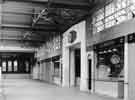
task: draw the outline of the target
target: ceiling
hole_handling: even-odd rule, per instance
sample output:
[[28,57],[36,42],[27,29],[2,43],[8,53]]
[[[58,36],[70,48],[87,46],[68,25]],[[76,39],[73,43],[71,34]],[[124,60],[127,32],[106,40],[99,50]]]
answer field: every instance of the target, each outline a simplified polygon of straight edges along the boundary
[[68,28],[77,23],[83,20],[89,15],[90,15],[90,11],[96,6],[94,5],[99,5],[102,1],[106,1],[104,0],[19,0],[0,0],[0,21],[1,25],[0,30],[0,41],[17,41],[23,44],[35,46],[39,46],[41,44],[45,42],[50,34],[55,32],[56,34],[58,33],[62,33],[68,29]]

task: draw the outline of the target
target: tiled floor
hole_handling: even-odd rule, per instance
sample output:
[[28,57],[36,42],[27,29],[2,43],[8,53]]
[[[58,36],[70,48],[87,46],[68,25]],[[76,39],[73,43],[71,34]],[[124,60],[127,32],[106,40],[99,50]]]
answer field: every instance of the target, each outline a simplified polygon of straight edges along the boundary
[[43,82],[36,81],[32,80],[16,79],[9,79],[7,80],[3,80],[2,85],[1,87],[3,88],[2,92],[0,96],[0,100],[118,100],[113,98],[100,96],[96,94],[92,94],[83,92],[81,92],[77,89],[73,88],[64,88],[58,87],[54,85],[50,85]]

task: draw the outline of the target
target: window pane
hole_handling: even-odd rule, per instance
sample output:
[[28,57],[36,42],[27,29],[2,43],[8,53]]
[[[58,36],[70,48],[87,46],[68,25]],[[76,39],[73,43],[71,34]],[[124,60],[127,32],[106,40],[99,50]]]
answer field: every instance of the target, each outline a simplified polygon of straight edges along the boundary
[[25,62],[26,70],[25,68],[26,72],[29,72],[29,62],[27,61]]
[[127,1],[131,4],[135,4],[135,0],[129,0]]
[[135,13],[135,5],[132,5],[129,7],[130,11]]
[[115,8],[113,3],[110,4],[105,7],[105,16],[108,16],[114,13]]
[[15,72],[19,69],[17,68],[18,66],[18,62],[16,61],[14,61],[14,72]]
[[2,64],[2,71],[5,72],[6,70],[6,61],[3,61]]
[[117,0],[116,7],[116,11],[120,10],[122,8],[122,4],[121,0]]
[[99,10],[96,14],[96,21],[98,21],[104,19],[104,10],[103,9]]
[[54,76],[59,77],[60,73],[59,70],[60,72],[59,63],[60,62],[54,62]]
[[115,20],[109,20],[109,21],[105,23],[105,27],[108,28],[114,25],[115,25]]
[[12,71],[12,61],[8,61],[8,70],[9,72]]
[[122,0],[122,5],[121,3],[123,9],[124,8],[129,4],[127,4],[127,0]]

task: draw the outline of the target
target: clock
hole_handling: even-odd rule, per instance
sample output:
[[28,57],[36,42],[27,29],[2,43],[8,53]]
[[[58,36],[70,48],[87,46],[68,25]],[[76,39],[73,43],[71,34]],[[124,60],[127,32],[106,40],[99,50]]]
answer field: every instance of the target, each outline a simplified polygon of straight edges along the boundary
[[115,54],[111,56],[110,60],[112,64],[116,64],[120,63],[120,56]]

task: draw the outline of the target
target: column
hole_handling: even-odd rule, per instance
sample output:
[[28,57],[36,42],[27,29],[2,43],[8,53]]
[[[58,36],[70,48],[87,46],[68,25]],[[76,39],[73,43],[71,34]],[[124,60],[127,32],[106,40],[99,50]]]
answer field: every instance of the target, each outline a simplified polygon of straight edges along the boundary
[[[91,59],[91,78],[89,76],[89,79],[91,79],[91,91],[93,94],[95,90],[95,69],[96,59],[96,55],[94,51],[92,51],[91,50],[89,59]],[[89,66],[88,65],[88,67],[89,67]]]
[[125,43],[124,48],[124,64],[125,62],[124,67],[124,100],[128,100],[128,51],[129,53],[128,48],[128,43]]
[[54,82],[54,64],[52,60],[51,63],[51,79],[50,79],[53,84]]
[[124,68],[125,66],[124,70],[125,72],[124,73],[125,77],[124,82],[124,100],[134,100],[135,96],[135,87],[134,89],[135,85],[135,77],[134,79],[135,71],[135,43],[128,43],[130,44],[126,43],[125,46],[125,64]]
[[60,86],[62,86],[62,77],[63,73],[62,70],[63,72],[62,68],[63,70],[62,65],[62,57],[60,55]]
[[87,58],[86,45],[86,25],[84,24],[86,24],[84,21],[83,26],[78,27],[81,28],[81,32],[79,33],[82,33],[81,40],[81,75],[80,86],[80,90],[84,91],[88,91],[88,74],[89,76],[88,69],[88,62]]
[[75,52],[76,51],[72,50],[70,52],[70,86],[73,87],[75,86]]
[[[2,10],[3,0],[1,0],[0,3],[0,30],[2,25]],[[0,85],[2,85],[2,66],[0,66]],[[0,88],[0,95],[2,92],[2,88]],[[1,34],[2,34],[2,30],[1,30]]]
[[0,0],[0,27],[2,24],[2,10],[3,6],[2,8],[3,3],[3,0]]
[[40,61],[39,72],[39,80],[41,80],[41,69],[42,63]]
[[69,48],[67,47],[63,47],[63,53],[62,60],[63,66],[62,71],[63,69],[63,73],[62,77],[63,75],[62,82],[62,86],[65,87],[69,87],[70,85],[70,76],[69,71],[70,73],[69,69],[70,71],[69,62]]
[[38,78],[40,81],[40,66],[41,62],[39,62],[38,66],[37,70],[38,68]]
[[[2,73],[2,67],[0,65],[0,86],[4,85],[2,83],[2,75],[1,77]],[[2,92],[2,88],[0,88],[0,96]]]
[[[4,34],[2,30],[2,18],[3,14],[2,16],[3,3],[5,1],[1,0],[0,1],[0,38],[3,38],[3,34]],[[0,45],[0,47],[3,47],[4,45],[2,39],[0,42],[1,42]]]

